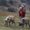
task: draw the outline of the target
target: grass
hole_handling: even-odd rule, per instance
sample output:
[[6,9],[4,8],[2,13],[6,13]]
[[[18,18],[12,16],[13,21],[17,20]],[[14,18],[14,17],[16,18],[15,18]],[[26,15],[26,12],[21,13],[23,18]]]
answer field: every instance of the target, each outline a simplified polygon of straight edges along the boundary
[[18,23],[18,18],[16,18],[16,25],[12,24],[10,24],[10,27],[5,27],[4,24],[4,20],[2,20],[6,17],[0,16],[0,30],[30,30],[30,29],[25,27],[26,28],[23,28],[19,27],[17,21]]

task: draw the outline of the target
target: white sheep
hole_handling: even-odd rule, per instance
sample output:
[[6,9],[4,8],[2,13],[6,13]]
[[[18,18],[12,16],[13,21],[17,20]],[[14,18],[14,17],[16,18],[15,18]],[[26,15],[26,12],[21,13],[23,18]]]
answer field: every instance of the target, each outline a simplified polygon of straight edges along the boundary
[[11,15],[10,15],[6,17],[5,20],[5,26],[7,23],[8,27],[12,21],[12,24],[15,23],[15,16]]

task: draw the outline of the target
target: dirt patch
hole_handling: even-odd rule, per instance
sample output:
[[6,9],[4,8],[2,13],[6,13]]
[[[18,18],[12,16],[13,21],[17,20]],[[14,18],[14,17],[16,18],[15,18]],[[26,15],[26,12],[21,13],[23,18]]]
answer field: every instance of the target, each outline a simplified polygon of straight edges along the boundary
[[0,16],[4,16],[13,15],[18,15],[16,13],[8,12],[0,12]]

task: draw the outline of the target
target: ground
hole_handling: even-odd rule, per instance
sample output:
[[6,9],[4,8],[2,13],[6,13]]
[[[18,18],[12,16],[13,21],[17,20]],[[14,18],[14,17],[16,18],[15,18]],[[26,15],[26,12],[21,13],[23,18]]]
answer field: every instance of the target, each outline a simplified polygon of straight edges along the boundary
[[4,20],[2,20],[6,17],[0,16],[0,30],[19,30],[23,29],[24,30],[30,30],[30,29],[25,27],[26,28],[22,28],[18,26],[18,21],[16,19],[16,25],[11,24],[10,27],[5,27],[4,24]]
[[[30,28],[26,27],[26,26],[23,28],[19,26],[18,21],[19,21],[18,17],[16,17],[16,21],[15,19],[16,25],[12,24],[10,24],[10,27],[5,27],[4,24],[4,18],[7,16],[0,16],[0,30],[30,30]],[[4,15],[5,15],[5,14],[4,13]],[[14,15],[15,15],[15,14],[14,13]]]

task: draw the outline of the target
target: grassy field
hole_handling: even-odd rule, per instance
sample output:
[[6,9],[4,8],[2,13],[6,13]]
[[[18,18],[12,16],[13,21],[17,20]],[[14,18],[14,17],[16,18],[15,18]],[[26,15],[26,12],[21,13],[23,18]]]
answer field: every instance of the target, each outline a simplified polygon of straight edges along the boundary
[[[16,15],[17,16],[17,14],[13,13],[3,13],[5,12],[1,13],[0,11],[0,30],[30,30],[30,28],[26,27],[26,25],[23,29],[21,26],[20,27],[18,23],[19,19],[20,18],[16,17],[15,22],[16,22],[15,26],[14,24],[10,24],[10,27],[5,27],[4,24],[4,18],[8,15]],[[30,20],[30,17],[29,18]]]
[[18,22],[18,17],[16,20],[16,25],[12,24],[10,24],[10,27],[5,27],[4,24],[4,20],[5,16],[0,16],[0,30],[30,30],[29,28],[25,26],[25,28],[23,28],[19,27]]

